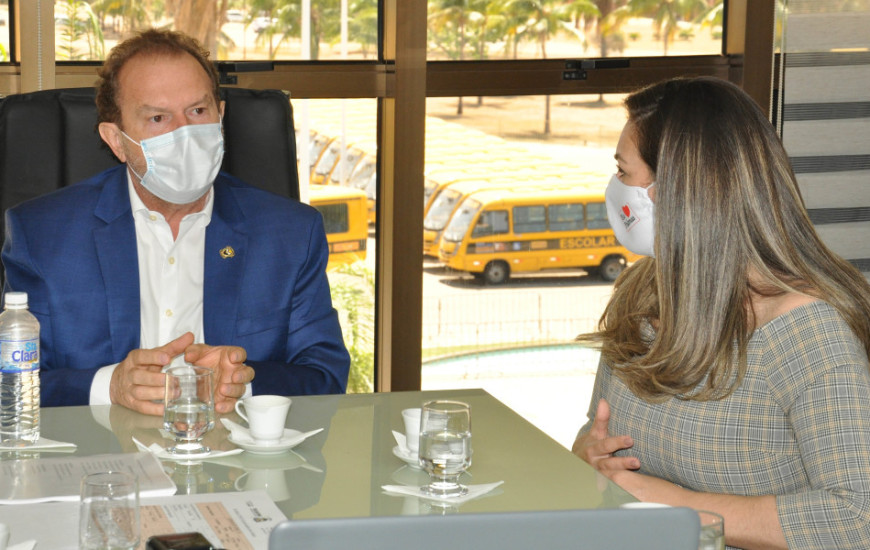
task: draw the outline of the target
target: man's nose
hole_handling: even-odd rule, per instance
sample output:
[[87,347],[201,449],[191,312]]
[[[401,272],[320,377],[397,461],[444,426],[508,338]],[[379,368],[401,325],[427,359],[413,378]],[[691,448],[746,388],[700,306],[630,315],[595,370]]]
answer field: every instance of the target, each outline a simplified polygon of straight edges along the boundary
[[178,129],[191,123],[184,114],[173,118],[169,131],[174,131]]

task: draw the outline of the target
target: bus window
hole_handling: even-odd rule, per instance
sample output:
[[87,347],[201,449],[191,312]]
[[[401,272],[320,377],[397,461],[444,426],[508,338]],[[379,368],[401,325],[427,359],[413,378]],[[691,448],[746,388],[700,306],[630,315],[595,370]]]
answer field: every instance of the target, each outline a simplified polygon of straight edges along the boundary
[[432,195],[438,187],[438,183],[430,178],[424,178],[424,212]]
[[587,203],[586,208],[586,225],[587,229],[610,229],[611,227],[608,220],[605,203],[601,202],[595,203]]
[[542,205],[536,205],[534,206],[519,206],[513,208],[514,224],[514,233],[520,234],[546,231],[546,208]]
[[456,207],[457,202],[463,197],[460,192],[446,187],[434,200],[424,218],[424,228],[430,230],[440,231],[446,226]]
[[582,203],[576,203],[572,204],[555,204],[549,206],[549,229],[552,231],[561,231],[580,230],[584,228],[584,208]]
[[323,219],[325,232],[328,234],[333,233],[344,233],[349,230],[348,211],[348,206],[345,202],[340,204],[327,204],[315,206],[321,214]]
[[482,212],[472,233],[472,238],[488,236],[498,234],[504,234],[509,232],[509,223],[508,212],[505,210],[492,210]]
[[471,223],[482,206],[480,202],[470,198],[464,200],[460,207],[455,213],[448,224],[442,237],[448,241],[459,242],[464,238]]

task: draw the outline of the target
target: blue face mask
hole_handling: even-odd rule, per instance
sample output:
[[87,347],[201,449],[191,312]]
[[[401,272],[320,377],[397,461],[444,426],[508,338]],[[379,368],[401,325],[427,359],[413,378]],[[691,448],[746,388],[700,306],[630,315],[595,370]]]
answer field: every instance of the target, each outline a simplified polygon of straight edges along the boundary
[[219,171],[224,153],[224,144],[221,123],[185,125],[171,132],[136,142],[122,131],[123,135],[142,149],[147,169],[143,176],[131,169],[146,189],[159,198],[172,204],[186,204],[194,202],[209,191]]
[[654,205],[647,191],[654,186],[655,182],[646,187],[627,186],[614,175],[609,182],[605,192],[605,199],[608,217],[611,226],[618,241],[626,248],[637,255],[654,256]]

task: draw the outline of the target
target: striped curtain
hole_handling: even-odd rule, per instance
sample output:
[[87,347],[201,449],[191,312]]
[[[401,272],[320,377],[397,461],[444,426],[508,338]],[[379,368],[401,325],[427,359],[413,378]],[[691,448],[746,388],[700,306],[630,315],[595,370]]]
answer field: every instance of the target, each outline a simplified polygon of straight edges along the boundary
[[810,215],[820,235],[832,250],[850,261],[866,274],[870,275],[870,0],[785,0],[778,6],[777,23],[778,47],[780,55],[779,93],[774,96],[776,118],[781,136],[788,152]]

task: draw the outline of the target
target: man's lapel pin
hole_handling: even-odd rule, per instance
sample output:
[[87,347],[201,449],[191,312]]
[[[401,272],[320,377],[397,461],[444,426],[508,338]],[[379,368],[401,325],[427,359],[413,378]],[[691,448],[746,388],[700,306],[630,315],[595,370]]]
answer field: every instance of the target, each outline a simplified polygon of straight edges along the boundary
[[226,259],[231,258],[235,256],[235,252],[233,248],[231,246],[227,246],[223,248],[219,251],[221,258]]

